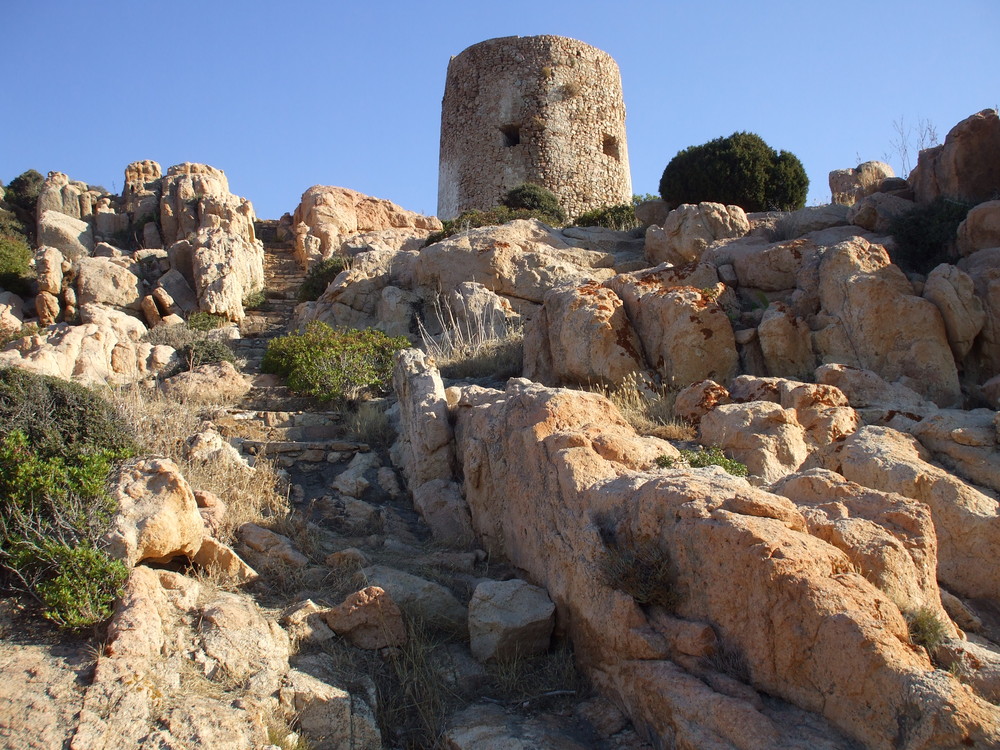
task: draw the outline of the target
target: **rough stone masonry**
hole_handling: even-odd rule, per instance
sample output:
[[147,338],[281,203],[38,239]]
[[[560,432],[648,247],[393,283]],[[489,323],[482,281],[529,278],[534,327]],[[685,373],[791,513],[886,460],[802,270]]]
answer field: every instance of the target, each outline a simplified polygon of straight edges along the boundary
[[569,219],[597,207],[629,202],[632,194],[626,144],[625,112],[618,66],[609,54],[574,39],[545,35],[491,39],[472,46],[450,60],[442,108],[438,210],[438,217],[450,220],[466,209],[487,209],[498,204],[509,190],[527,181],[554,191]]

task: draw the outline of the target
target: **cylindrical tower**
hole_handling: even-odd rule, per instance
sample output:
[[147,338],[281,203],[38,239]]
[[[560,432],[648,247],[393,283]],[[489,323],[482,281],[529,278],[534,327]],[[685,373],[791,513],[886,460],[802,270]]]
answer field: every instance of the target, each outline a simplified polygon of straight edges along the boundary
[[509,190],[529,181],[555,192],[569,219],[599,206],[627,203],[631,200],[631,182],[626,148],[625,113],[618,66],[609,54],[574,39],[546,35],[530,37],[507,37],[488,40],[467,48],[449,62],[442,110],[438,202],[438,217],[450,220],[466,209],[487,209],[497,205]]

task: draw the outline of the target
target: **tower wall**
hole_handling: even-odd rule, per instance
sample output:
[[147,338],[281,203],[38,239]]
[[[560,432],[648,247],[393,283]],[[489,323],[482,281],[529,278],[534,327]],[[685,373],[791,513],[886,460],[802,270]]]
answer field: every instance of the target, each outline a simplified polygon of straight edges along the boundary
[[449,219],[468,209],[487,209],[498,204],[508,191],[525,182],[537,183],[555,193],[569,218],[603,205],[627,203],[632,199],[625,130],[625,112],[618,66],[607,53],[576,40],[554,36],[498,38],[475,44],[450,60],[442,109],[438,206],[438,217]]

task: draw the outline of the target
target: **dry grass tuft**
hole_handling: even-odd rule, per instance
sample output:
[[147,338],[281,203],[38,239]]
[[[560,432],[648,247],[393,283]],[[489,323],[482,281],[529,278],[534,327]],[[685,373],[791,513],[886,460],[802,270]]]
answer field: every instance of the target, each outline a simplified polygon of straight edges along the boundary
[[618,408],[622,415],[638,434],[654,436],[665,440],[686,441],[695,439],[696,433],[693,427],[673,416],[673,406],[678,390],[663,386],[657,386],[643,381],[641,376],[635,374],[616,386],[611,387],[600,385],[587,387],[590,391],[599,393],[607,398]]
[[484,308],[478,311],[466,309],[457,314],[447,302],[438,297],[432,307],[436,323],[442,334],[432,337],[420,322],[420,333],[426,352],[434,358],[443,377],[456,379],[486,377],[507,378],[519,376],[523,367],[523,327],[519,324],[513,324],[494,308]]
[[505,702],[522,704],[542,700],[565,699],[569,697],[577,699],[587,692],[589,686],[584,676],[577,668],[573,652],[569,645],[560,645],[548,652],[537,656],[527,657],[517,655],[490,663],[487,667],[492,683],[491,694],[497,699]]
[[366,401],[359,404],[356,409],[347,414],[345,423],[352,437],[358,441],[366,443],[374,449],[388,449],[396,438],[396,432],[386,411],[385,403],[376,401]]

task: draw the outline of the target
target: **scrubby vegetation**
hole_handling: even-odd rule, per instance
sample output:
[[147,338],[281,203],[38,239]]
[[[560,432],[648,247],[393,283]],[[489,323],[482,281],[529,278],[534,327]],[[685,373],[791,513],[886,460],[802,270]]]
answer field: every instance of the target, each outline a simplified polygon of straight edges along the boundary
[[23,297],[31,294],[31,280],[33,276],[32,261],[33,256],[31,250],[23,236],[0,233],[0,288],[8,290]]
[[635,215],[635,207],[644,202],[657,199],[659,197],[650,194],[632,195],[632,203],[604,206],[588,211],[573,219],[572,226],[585,227],[599,226],[618,231],[629,231],[640,227],[641,225]]
[[462,231],[485,226],[501,225],[519,219],[536,219],[551,226],[562,226],[565,222],[565,214],[559,205],[556,197],[551,191],[536,185],[526,183],[508,192],[501,205],[485,210],[474,209],[465,211],[454,219],[444,221],[442,230],[431,234],[428,238],[426,245],[433,244]]
[[109,559],[100,543],[116,508],[105,486],[115,464],[136,452],[135,436],[115,409],[96,394],[75,384],[10,368],[0,370],[0,495],[5,499],[0,508],[0,579],[6,588],[33,596],[42,604],[44,616],[67,628],[82,628],[106,619],[128,573],[123,563]]
[[266,298],[263,288],[249,293],[242,299],[242,305],[245,310],[254,310],[259,308],[266,302]]
[[203,365],[218,364],[224,361],[235,363],[236,358],[232,349],[225,341],[217,339],[200,338],[184,345],[177,350],[181,361],[183,370],[192,370]]
[[932,654],[947,638],[945,626],[934,610],[929,607],[923,607],[910,611],[904,612],[904,616],[907,622],[910,639],[912,643],[924,647]]
[[905,270],[926,274],[940,263],[954,261],[951,252],[958,228],[974,204],[960,199],[939,197],[924,205],[917,205],[904,215],[897,218],[890,224],[890,232],[894,238],[894,246],[889,246],[889,253],[893,262]]
[[293,391],[325,401],[338,400],[355,400],[367,393],[379,394],[387,391],[390,384],[395,352],[410,345],[406,338],[392,338],[375,329],[355,330],[336,330],[321,321],[312,321],[303,333],[294,333],[271,340],[261,365],[262,371],[283,376]]
[[229,321],[224,316],[200,311],[195,311],[190,314],[187,320],[187,324],[188,328],[194,331],[206,332],[212,330],[225,326]]
[[721,137],[699,146],[692,146],[679,152],[666,166],[659,185],[660,197],[672,204],[695,204],[707,201],[739,206],[749,212],[773,210],[795,210],[804,207],[808,189],[808,179],[803,166],[795,155],[786,151],[776,152],[758,135],[746,132],[737,132],[728,137]]
[[621,413],[623,417],[638,434],[655,436],[667,440],[694,440],[695,432],[691,426],[673,416],[673,409],[677,390],[669,387],[653,385],[634,375],[611,387],[599,385],[587,389],[599,393],[609,399]]
[[348,261],[346,257],[338,255],[334,255],[312,266],[297,293],[297,299],[301,302],[314,301],[318,299],[337,276],[348,267]]

